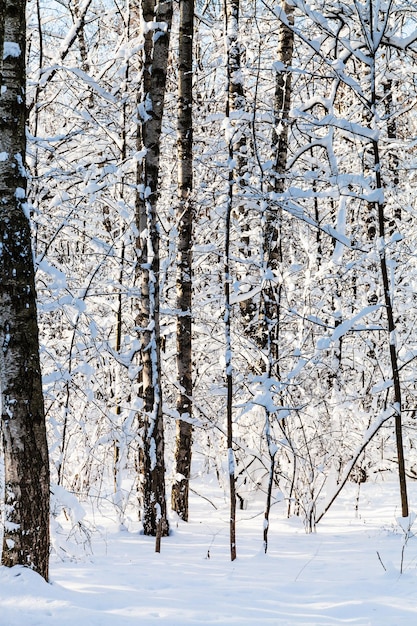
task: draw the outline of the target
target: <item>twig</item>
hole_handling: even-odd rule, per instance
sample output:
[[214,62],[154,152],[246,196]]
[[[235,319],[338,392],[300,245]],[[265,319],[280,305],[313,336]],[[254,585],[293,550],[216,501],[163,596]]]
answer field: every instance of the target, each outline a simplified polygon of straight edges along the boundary
[[387,571],[385,566],[382,560],[378,551],[376,551],[376,553],[381,564],[385,572],[386,571]]

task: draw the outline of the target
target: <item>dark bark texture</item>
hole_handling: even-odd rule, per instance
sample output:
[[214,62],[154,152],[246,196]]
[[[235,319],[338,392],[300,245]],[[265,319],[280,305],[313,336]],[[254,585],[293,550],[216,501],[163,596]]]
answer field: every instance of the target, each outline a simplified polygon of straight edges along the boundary
[[24,0],[15,1],[7,0],[4,4],[4,57],[2,73],[2,90],[0,102],[0,377],[2,408],[2,430],[5,466],[5,519],[2,560],[5,566],[26,565],[48,579],[49,545],[49,467],[39,354],[39,345],[31,236],[26,198],[25,139],[26,108],[25,103],[25,43],[26,31],[25,14],[26,4]]
[[[274,127],[272,137],[272,154],[274,166],[270,190],[278,194],[284,191],[287,166],[289,114],[291,103],[291,72],[290,68],[293,56],[294,36],[292,29],[281,23],[280,28],[277,56],[278,61],[288,68],[277,71],[276,77],[274,111]],[[277,365],[279,360],[279,338],[281,299],[282,287],[271,282],[264,291],[261,306],[260,316],[262,323],[260,329],[260,345],[267,349]],[[282,210],[279,206],[276,212],[270,212],[266,215],[264,231],[264,250],[269,270],[276,277],[283,259],[281,231]],[[285,12],[290,26],[294,23],[293,9],[283,0],[281,5]]]
[[188,521],[189,508],[188,503],[192,448],[192,426],[191,422],[192,402],[192,320],[191,312],[192,300],[192,235],[193,207],[192,203],[193,171],[192,149],[193,143],[192,107],[193,59],[194,0],[180,0],[179,49],[178,121],[177,130],[178,164],[178,188],[179,202],[177,212],[178,242],[176,287],[178,316],[176,333],[177,341],[177,363],[178,381],[177,410],[180,416],[177,422],[175,461],[176,465],[176,478],[172,488],[171,505],[181,519]]
[[[234,194],[234,172],[229,167],[228,182],[228,193],[225,210],[224,274],[224,294],[225,308],[224,317],[225,339],[225,363],[226,385],[227,392],[226,397],[226,421],[228,460],[230,512],[229,527],[229,538],[231,562],[237,558],[236,539],[236,487],[235,464],[233,442],[233,379],[232,356],[231,319],[232,312],[231,299],[231,289],[230,248],[231,222]],[[225,0],[225,16],[227,71],[226,117],[230,120],[232,105],[234,98],[232,86],[235,82],[236,55],[237,51],[236,44],[236,33],[238,25],[239,7],[239,0]],[[228,150],[229,162],[233,161],[235,155],[233,137],[228,140]]]
[[[141,341],[141,371],[139,377],[140,394],[143,401],[143,408],[139,417],[139,424],[143,442],[139,458],[143,503],[143,525],[145,535],[166,536],[170,532],[166,511],[165,476],[160,349],[159,280],[160,261],[159,256],[159,238],[156,213],[157,205],[161,131],[164,103],[172,13],[172,2],[168,0],[155,4],[154,0],[142,0],[141,9],[144,22],[154,26],[145,32],[142,72],[142,89],[139,98],[138,114],[142,117],[138,127],[138,150],[146,148],[146,154],[138,166],[137,177],[136,216],[138,260],[137,275],[142,290],[138,308],[137,324]],[[132,8],[136,25],[141,24],[138,4],[134,1]]]

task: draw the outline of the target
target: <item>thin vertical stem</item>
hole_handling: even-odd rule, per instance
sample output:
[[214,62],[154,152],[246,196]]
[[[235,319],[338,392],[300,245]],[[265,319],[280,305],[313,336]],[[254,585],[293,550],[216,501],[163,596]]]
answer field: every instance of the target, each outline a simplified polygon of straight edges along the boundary
[[[226,410],[228,465],[230,504],[230,552],[232,561],[236,560],[236,489],[235,464],[233,446],[233,381],[232,358],[231,327],[231,310],[230,287],[231,280],[230,263],[230,245],[231,215],[233,203],[234,173],[232,164],[234,155],[233,135],[230,131],[228,142],[228,163],[229,167],[228,178],[228,192],[225,210],[224,279],[224,292],[225,308],[224,317],[225,339],[225,361],[226,383]],[[232,61],[234,52],[236,20],[239,8],[239,0],[225,0],[224,10],[225,18],[226,46],[226,70],[227,78],[226,117],[229,124],[232,100],[234,96],[233,89],[233,65]]]

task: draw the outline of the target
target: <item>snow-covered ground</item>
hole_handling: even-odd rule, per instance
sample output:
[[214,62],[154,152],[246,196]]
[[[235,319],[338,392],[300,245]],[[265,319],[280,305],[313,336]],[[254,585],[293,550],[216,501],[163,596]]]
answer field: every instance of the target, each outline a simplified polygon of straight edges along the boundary
[[[0,626],[149,626],[160,623],[168,626],[211,625],[326,625],[347,624],[384,626],[417,625],[417,538],[411,537],[404,548],[404,534],[397,522],[399,497],[396,483],[380,483],[362,485],[358,513],[354,509],[357,486],[349,484],[314,534],[307,535],[298,519],[285,520],[279,505],[274,508],[270,528],[269,554],[262,553],[262,501],[239,513],[237,532],[238,560],[229,562],[227,504],[219,492],[207,485],[197,487],[213,504],[193,493],[191,503],[192,521],[187,524],[172,520],[172,536],[163,540],[161,554],[154,553],[154,540],[140,535],[138,522],[128,522],[128,530],[120,530],[105,508],[87,517],[91,530],[91,552],[79,549],[78,558],[63,560],[54,555],[51,560],[51,583],[47,584],[33,572],[22,568],[0,568]],[[411,508],[417,508],[417,485],[410,485]],[[399,573],[403,550],[403,574]]]

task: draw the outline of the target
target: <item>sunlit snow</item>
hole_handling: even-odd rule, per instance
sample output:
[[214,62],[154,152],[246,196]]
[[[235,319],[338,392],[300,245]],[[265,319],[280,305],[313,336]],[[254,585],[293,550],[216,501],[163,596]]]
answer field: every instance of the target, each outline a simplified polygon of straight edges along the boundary
[[[413,625],[417,619],[415,592],[417,544],[412,534],[414,515],[401,519],[397,484],[380,482],[361,485],[357,512],[358,485],[349,484],[314,534],[306,534],[299,518],[285,519],[285,501],[275,500],[269,524],[269,548],[266,556],[263,551],[263,500],[261,496],[245,510],[238,510],[237,539],[238,558],[232,564],[229,560],[228,531],[228,504],[215,479],[195,484],[191,500],[191,520],[188,524],[171,519],[172,535],[163,540],[161,554],[154,553],[154,539],[142,535],[133,510],[129,511],[124,530],[120,532],[109,503],[103,502],[82,520],[82,508],[77,510],[71,522],[69,509],[58,518],[60,525],[52,531],[68,552],[53,553],[51,561],[51,584],[46,584],[36,573],[20,567],[0,569],[0,623],[9,626],[57,625],[68,626],[126,626],[149,625],[183,626],[208,624],[225,625],[302,625],[319,626],[343,624],[386,626]],[[411,502],[416,501],[417,487],[410,484]],[[63,499],[69,507],[75,501]],[[88,510],[92,502],[82,504]]]

